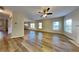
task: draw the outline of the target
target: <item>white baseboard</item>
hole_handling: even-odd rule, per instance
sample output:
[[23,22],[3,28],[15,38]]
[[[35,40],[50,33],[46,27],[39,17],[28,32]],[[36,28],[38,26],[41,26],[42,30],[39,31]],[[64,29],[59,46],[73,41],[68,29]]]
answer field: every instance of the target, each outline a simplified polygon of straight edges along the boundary
[[79,43],[78,43],[73,40],[69,40],[69,41],[78,47],[79,47]]
[[62,32],[55,32],[51,31],[41,30],[37,30],[29,29],[33,31],[45,32],[52,33],[63,34]]
[[76,46],[79,47],[79,43],[77,43],[74,39],[76,38],[72,38],[65,34],[62,35],[64,35],[70,39],[69,41]]

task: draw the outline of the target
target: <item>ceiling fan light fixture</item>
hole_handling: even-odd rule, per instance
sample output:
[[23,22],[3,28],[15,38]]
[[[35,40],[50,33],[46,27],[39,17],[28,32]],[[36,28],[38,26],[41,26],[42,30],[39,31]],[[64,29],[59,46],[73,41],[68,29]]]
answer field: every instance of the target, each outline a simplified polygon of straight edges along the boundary
[[47,14],[44,14],[43,17],[47,17]]
[[41,17],[45,17],[44,18],[48,16],[48,15],[52,15],[53,13],[48,12],[50,11],[50,8],[45,8],[47,9],[43,9],[41,12],[37,12],[41,14]]

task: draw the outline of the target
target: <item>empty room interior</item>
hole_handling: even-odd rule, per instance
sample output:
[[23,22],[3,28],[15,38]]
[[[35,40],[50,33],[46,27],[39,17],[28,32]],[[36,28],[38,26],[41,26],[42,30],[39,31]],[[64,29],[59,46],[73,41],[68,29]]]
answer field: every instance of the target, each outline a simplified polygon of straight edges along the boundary
[[79,52],[79,6],[0,6],[0,52]]

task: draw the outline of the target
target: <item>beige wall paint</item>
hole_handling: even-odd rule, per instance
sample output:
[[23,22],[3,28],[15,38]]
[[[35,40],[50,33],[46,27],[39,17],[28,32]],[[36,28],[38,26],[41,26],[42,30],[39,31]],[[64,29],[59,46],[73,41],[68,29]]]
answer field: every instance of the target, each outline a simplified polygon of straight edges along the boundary
[[76,37],[79,36],[78,34],[79,32],[76,32],[79,31],[79,29],[78,31],[77,28],[78,26],[79,28],[79,9],[78,9],[69,14],[65,16],[64,21],[68,19],[72,19],[72,24],[73,22],[72,27],[72,33],[66,33],[65,31],[65,35],[66,35],[71,38],[75,40],[74,41],[78,42],[79,44],[79,39]]
[[24,36],[24,16],[21,14],[17,13],[13,13],[13,14],[12,27],[12,31],[11,38],[22,37]]

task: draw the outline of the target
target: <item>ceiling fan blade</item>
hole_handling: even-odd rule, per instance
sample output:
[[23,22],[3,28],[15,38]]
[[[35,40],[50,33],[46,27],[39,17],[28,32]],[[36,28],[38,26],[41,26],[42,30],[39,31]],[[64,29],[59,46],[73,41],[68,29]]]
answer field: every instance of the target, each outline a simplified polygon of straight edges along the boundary
[[47,13],[47,15],[52,15],[54,13]]
[[44,9],[43,11],[44,15],[46,13],[46,9]]
[[47,8],[47,13],[50,9],[51,8]]
[[4,10],[4,7],[0,6],[0,9]]
[[42,17],[43,17],[43,15],[39,16]]
[[39,12],[37,13],[41,13],[43,12]]
[[44,14],[43,12],[39,12],[37,13]]

